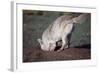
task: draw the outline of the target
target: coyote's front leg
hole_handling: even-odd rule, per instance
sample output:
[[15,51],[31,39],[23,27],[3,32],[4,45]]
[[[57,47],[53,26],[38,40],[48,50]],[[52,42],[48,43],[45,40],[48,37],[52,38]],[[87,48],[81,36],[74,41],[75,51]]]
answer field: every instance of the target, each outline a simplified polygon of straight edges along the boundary
[[67,42],[68,43],[66,40],[67,38],[68,37],[64,36],[62,38],[62,45],[60,49],[59,48],[58,52],[63,50],[65,47],[68,48]]

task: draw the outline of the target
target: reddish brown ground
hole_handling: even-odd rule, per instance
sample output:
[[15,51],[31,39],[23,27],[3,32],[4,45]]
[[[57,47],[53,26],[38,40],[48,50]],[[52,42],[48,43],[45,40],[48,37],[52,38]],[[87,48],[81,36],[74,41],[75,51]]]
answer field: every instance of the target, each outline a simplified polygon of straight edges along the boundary
[[80,48],[71,48],[67,49],[64,49],[64,50],[60,52],[55,52],[57,51],[51,52],[43,51],[39,49],[24,49],[23,54],[23,62],[33,62],[46,61],[54,61],[67,60],[76,60],[89,59],[91,58],[90,53],[90,49]]

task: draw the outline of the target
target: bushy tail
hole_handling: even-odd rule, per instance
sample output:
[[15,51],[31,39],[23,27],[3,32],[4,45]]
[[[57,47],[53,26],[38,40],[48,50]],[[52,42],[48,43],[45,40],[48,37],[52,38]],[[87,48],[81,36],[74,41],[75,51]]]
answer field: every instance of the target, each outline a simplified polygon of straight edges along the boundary
[[83,13],[85,14],[80,14],[80,15],[72,19],[74,23],[82,24],[84,22],[89,18],[90,18],[90,14],[88,13]]

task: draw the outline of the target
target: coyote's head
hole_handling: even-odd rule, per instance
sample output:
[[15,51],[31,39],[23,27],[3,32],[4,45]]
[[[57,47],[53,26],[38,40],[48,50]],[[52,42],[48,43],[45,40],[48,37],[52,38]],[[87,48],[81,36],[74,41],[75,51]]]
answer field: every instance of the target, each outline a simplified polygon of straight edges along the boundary
[[54,50],[56,46],[56,44],[54,43],[42,43],[44,42],[40,39],[37,39],[37,40],[40,44],[42,50],[45,51],[54,51]]

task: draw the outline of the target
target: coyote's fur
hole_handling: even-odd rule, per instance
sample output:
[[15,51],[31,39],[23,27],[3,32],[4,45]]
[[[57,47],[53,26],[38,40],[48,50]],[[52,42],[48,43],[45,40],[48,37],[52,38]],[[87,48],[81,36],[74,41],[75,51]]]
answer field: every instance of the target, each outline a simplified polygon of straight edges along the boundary
[[85,14],[81,14],[75,17],[67,15],[64,15],[59,17],[50,25],[49,26],[43,33],[42,38],[43,39],[38,39],[38,41],[40,44],[42,50],[47,51],[54,51],[56,46],[57,46],[56,43],[60,40],[62,40],[62,44],[60,49],[57,51],[60,51],[64,49],[65,47],[68,48],[68,40],[67,36],[71,33],[72,30],[74,25],[77,24],[81,24],[82,23],[87,19],[88,15],[89,14],[83,13]]

